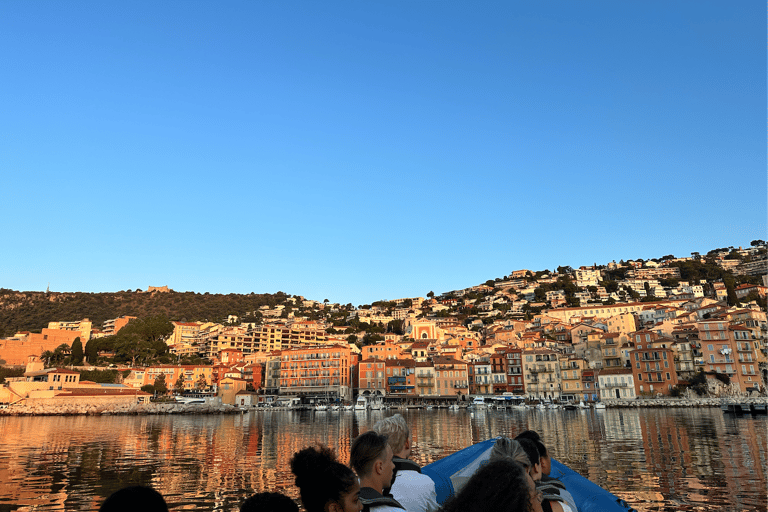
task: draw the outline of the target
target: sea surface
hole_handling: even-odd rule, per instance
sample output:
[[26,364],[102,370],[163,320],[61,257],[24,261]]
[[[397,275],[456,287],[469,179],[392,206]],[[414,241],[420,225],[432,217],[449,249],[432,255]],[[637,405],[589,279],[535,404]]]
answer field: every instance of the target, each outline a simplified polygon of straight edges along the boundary
[[342,461],[348,462],[350,441],[385,416],[401,411],[411,427],[415,444],[413,458],[424,465],[479,441],[498,435],[513,436],[524,429],[538,430],[554,457],[631,504],[638,512],[726,510],[764,511],[768,508],[766,475],[768,424],[766,417],[725,415],[717,408],[674,408],[670,409],[546,410],[469,411],[433,410],[384,411],[293,411],[261,410],[235,415],[0,417],[0,511],[21,510],[53,511],[66,510],[97,510],[102,501],[115,490],[131,484],[151,485],[162,493],[173,510],[238,510],[240,502],[255,491],[280,491],[299,500],[288,465],[293,452],[317,442],[331,446]]

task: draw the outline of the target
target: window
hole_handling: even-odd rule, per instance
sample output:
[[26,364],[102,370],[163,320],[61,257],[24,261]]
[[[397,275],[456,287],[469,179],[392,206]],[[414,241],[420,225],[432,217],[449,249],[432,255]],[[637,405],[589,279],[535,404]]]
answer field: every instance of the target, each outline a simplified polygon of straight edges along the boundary
[[667,372],[666,374],[666,378],[667,380],[671,380],[670,373]]

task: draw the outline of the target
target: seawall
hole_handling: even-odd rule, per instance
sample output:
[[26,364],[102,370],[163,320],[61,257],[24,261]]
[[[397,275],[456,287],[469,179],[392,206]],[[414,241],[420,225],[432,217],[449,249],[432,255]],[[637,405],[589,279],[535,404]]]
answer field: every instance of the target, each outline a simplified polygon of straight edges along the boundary
[[225,404],[196,404],[160,403],[138,404],[114,403],[68,403],[64,404],[46,404],[12,405],[4,409],[0,409],[0,416],[39,415],[146,415],[169,414],[223,414],[240,413],[239,409],[233,406]]

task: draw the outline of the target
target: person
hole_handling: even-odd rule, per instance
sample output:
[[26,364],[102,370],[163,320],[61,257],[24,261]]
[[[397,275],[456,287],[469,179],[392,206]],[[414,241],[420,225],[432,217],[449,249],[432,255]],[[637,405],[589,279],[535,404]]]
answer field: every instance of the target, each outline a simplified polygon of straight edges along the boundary
[[540,472],[540,476],[533,476],[536,483],[537,489],[543,493],[544,499],[543,507],[546,512],[550,508],[556,512],[562,510],[565,512],[577,512],[578,510],[573,497],[566,489],[564,484],[557,479],[549,476],[551,469],[551,458],[538,433],[530,429],[519,434],[515,438],[522,446],[527,447],[527,452],[531,459],[539,458],[540,464],[538,468]]
[[138,485],[124,488],[117,491],[112,494],[104,501],[99,509],[99,512],[132,512],[138,510],[146,512],[168,512],[168,507],[162,495],[157,491],[150,487]]
[[529,439],[522,438],[515,440],[525,453],[527,458],[530,462],[529,466],[526,467],[533,481],[538,485],[538,483],[541,479],[543,475],[540,456],[539,452],[535,443]]
[[477,471],[457,494],[446,501],[439,512],[542,512],[540,497],[530,476],[520,464],[508,458],[502,458],[488,462]]
[[396,414],[379,421],[373,426],[373,430],[379,434],[385,435],[394,455],[393,459],[395,470],[390,489],[392,496],[404,507],[407,512],[435,512],[438,508],[435,485],[434,481],[428,476],[421,474],[421,467],[415,462],[409,459],[412,450],[410,430],[405,420],[401,414]]
[[395,468],[392,449],[387,441],[387,437],[379,434],[374,431],[368,431],[356,438],[353,442],[351,448],[350,464],[360,479],[360,499],[363,504],[363,512],[401,512],[405,509],[397,500],[390,496],[384,494],[384,489],[390,486],[393,478]]
[[299,508],[293,500],[283,494],[275,492],[264,492],[255,494],[245,500],[241,505],[240,512],[299,512]]
[[291,472],[295,475],[295,484],[299,488],[301,500],[306,512],[360,512],[362,504],[359,498],[360,490],[360,484],[357,477],[351,469],[338,461],[330,449],[321,445],[315,447],[307,447],[294,454],[290,461]]
[[492,461],[507,458],[512,460],[524,467],[529,472],[531,468],[531,462],[526,452],[518,441],[505,437],[500,437],[493,446],[491,451],[489,460]]

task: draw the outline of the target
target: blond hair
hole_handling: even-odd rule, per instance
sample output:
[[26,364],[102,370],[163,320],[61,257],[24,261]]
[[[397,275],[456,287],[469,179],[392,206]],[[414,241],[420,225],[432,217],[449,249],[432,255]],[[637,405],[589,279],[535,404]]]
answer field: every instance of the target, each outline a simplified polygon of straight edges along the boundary
[[401,414],[396,414],[378,421],[373,427],[373,430],[382,435],[387,436],[388,443],[395,454],[399,453],[404,449],[406,442],[410,437],[410,430],[405,420]]

